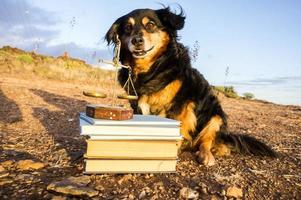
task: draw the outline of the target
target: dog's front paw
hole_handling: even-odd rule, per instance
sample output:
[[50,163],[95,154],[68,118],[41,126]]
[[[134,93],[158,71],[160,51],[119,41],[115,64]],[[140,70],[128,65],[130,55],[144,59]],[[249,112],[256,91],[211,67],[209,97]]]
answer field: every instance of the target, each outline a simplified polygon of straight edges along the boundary
[[209,151],[198,151],[197,153],[196,151],[197,157],[197,159],[200,164],[204,164],[206,166],[213,166],[215,163],[215,159],[211,152]]

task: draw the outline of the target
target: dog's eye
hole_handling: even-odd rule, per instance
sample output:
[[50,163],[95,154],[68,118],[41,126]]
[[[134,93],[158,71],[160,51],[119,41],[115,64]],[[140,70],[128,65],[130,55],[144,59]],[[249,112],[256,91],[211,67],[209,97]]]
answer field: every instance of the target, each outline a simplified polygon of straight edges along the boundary
[[125,32],[130,33],[132,30],[132,25],[130,24],[126,24],[124,27]]
[[154,31],[154,30],[156,26],[154,22],[153,21],[149,21],[145,26],[146,30],[151,32]]

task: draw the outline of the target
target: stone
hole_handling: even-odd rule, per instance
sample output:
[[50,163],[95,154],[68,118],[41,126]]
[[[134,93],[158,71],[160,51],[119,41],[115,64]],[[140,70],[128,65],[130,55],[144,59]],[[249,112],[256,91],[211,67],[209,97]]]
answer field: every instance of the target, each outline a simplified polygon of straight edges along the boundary
[[5,177],[9,176],[9,173],[4,171],[2,172],[0,172],[0,178],[5,178]]
[[1,163],[0,164],[1,166],[5,168],[9,168],[13,166],[14,162],[12,160],[9,160],[5,161]]
[[133,194],[129,194],[128,197],[128,199],[132,200],[136,198],[135,197]]
[[87,186],[90,182],[91,181],[89,176],[81,176],[79,177],[70,177],[61,181],[54,182],[50,184],[47,186],[47,190],[56,192],[68,195],[79,196],[84,196],[93,197],[97,195],[98,195],[99,192]]
[[139,195],[139,199],[142,199],[146,197],[146,193],[144,189]]
[[220,199],[216,196],[214,195],[210,197],[210,200],[216,200]]
[[199,193],[196,191],[190,188],[184,187],[180,190],[180,198],[187,199],[197,199],[199,197]]
[[150,199],[151,200],[155,200],[159,199],[159,198],[158,194],[153,195]]
[[58,196],[53,196],[51,200],[66,200],[67,198],[68,197]]
[[14,181],[10,179],[0,179],[0,186],[2,186],[6,184],[12,183]]
[[44,168],[46,166],[45,164],[40,162],[36,162],[32,160],[21,160],[17,162],[17,168],[23,171],[24,170],[36,170]]
[[118,184],[120,185],[124,182],[128,181],[128,180],[132,179],[133,176],[130,174],[126,174],[128,175],[124,175],[119,181],[118,179]]
[[234,186],[232,187],[228,187],[226,191],[226,195],[227,197],[242,198],[243,196],[243,194],[242,189]]
[[0,172],[4,172],[5,170],[5,168],[4,167],[0,165]]

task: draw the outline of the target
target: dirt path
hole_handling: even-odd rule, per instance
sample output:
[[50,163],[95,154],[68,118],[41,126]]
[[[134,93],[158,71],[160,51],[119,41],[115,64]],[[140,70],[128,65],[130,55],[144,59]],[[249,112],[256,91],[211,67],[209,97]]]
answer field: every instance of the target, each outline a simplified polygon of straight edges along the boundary
[[[199,166],[193,154],[186,152],[180,156],[176,174],[94,175],[90,177],[89,187],[99,192],[95,199],[134,199],[138,198],[153,199],[177,199],[186,195],[202,199],[220,199],[231,198],[230,189],[237,190],[242,193],[244,199],[301,199],[301,107],[295,106],[283,106],[264,102],[240,100],[223,98],[222,103],[226,112],[229,116],[230,131],[252,135],[266,142],[282,155],[276,159],[237,155],[232,155],[228,157],[217,158],[217,164],[212,167]],[[0,199],[34,199],[71,198],[58,193],[49,192],[46,188],[51,183],[72,176],[81,176],[83,169],[83,160],[79,157],[85,150],[85,138],[79,136],[78,113],[84,110],[86,103],[106,103],[111,99],[95,100],[81,95],[82,89],[95,89],[95,87],[83,84],[67,83],[45,80],[31,80],[9,77],[0,77]],[[22,160],[31,160],[36,163],[41,163],[45,166],[30,170],[20,164]],[[189,188],[188,192],[184,192],[185,188]],[[106,92],[111,88],[107,87]]]

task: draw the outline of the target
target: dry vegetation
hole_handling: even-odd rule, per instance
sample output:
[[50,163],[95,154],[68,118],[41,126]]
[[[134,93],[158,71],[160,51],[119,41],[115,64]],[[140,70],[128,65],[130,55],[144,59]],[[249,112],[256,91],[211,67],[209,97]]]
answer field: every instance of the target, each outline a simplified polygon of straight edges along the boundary
[[0,73],[4,74],[17,75],[21,75],[27,77],[36,77],[56,80],[71,81],[75,81],[90,83],[103,83],[111,79],[113,75],[112,72],[98,68],[94,68],[84,62],[84,61],[72,58],[66,58],[62,56],[57,58],[49,56],[45,56],[36,54],[32,52],[29,53],[19,49],[6,46],[0,49]]

